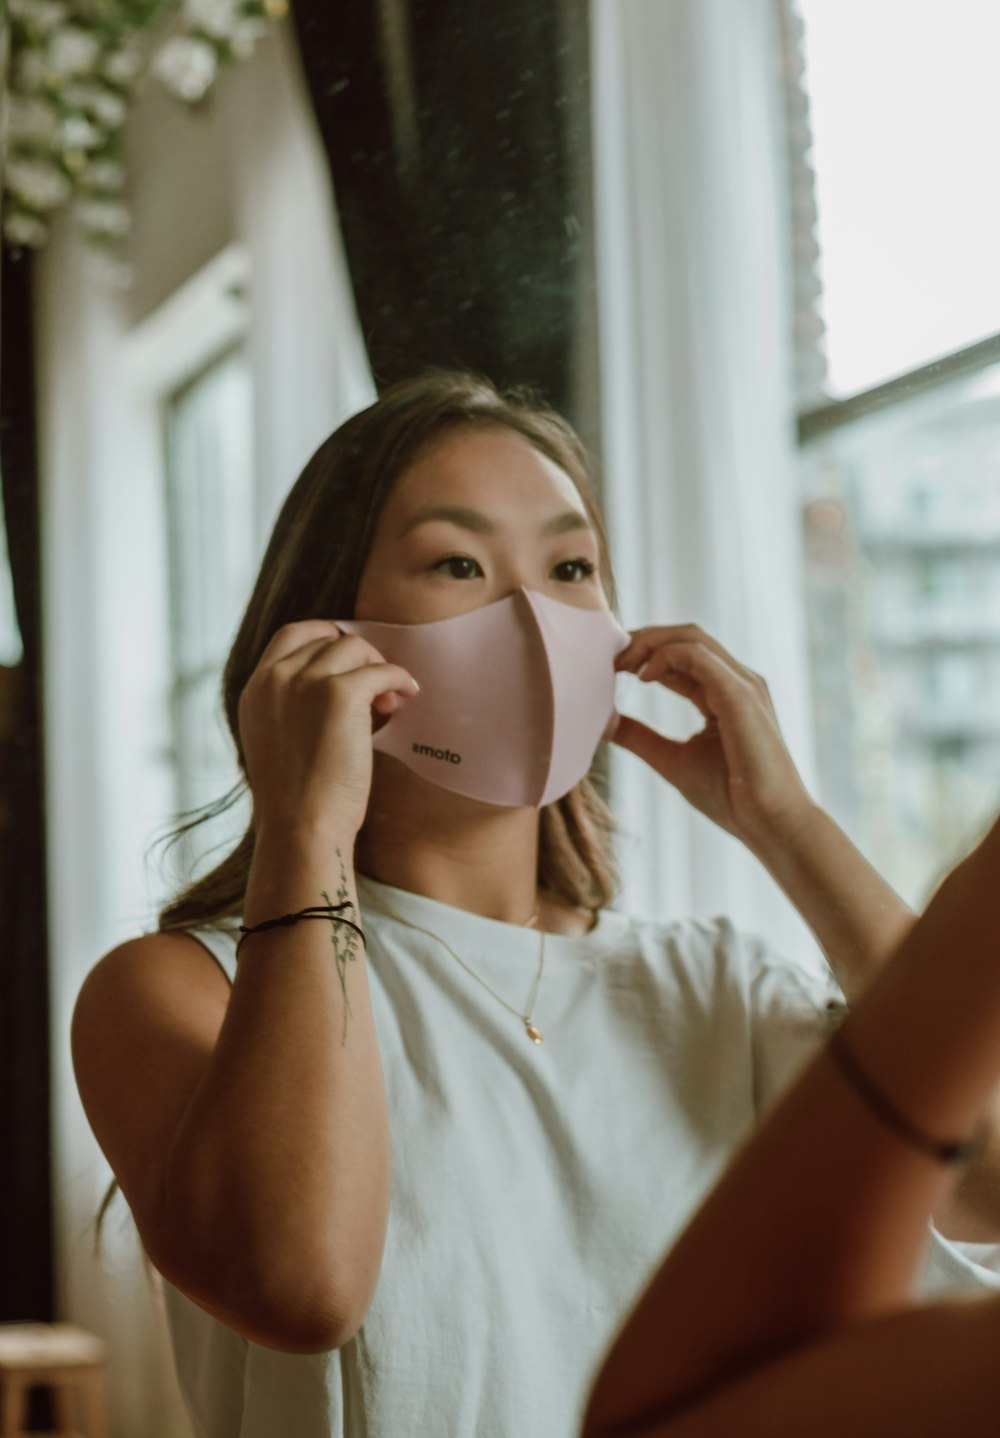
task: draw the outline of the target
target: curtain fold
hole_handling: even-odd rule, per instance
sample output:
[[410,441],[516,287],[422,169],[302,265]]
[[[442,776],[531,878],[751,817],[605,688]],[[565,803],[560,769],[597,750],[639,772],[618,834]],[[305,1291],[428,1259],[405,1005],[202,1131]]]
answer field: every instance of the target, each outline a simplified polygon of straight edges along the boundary
[[331,187],[321,140],[310,109],[304,75],[291,26],[284,26],[259,59],[256,70],[244,69],[232,76],[232,100],[243,133],[255,136],[252,144],[233,144],[232,163],[235,193],[233,224],[252,256],[253,320],[249,337],[250,358],[259,401],[255,446],[261,548],[287,490],[313,451],[347,416],[375,400],[375,389],[349,274],[337,198]]
[[[30,548],[30,535],[24,535],[14,555],[11,551],[11,534],[18,535],[17,522],[35,471],[33,378],[30,365],[30,304],[32,263],[30,253],[14,252],[3,245],[0,266],[0,317],[6,300],[7,320],[0,349],[0,392],[3,396],[0,412],[0,665],[13,667],[24,658],[23,626],[37,631],[37,603],[31,597],[38,584],[37,561]],[[37,650],[37,633],[29,632],[33,650]],[[2,140],[0,136],[0,172],[2,176]],[[3,107],[3,95],[0,89],[0,114]]]
[[580,0],[512,0],[501,7],[469,6],[465,0],[346,0],[333,7],[319,0],[296,0],[293,9],[304,67],[333,178],[357,307],[378,387],[430,364],[479,369],[501,384],[533,384],[581,429],[589,444],[598,441],[592,356],[594,344],[587,8]]
[[24,650],[18,619],[14,592],[9,540],[4,506],[0,504],[0,666],[12,667],[18,665],[23,658]]
[[[741,662],[767,678],[786,740],[807,782],[813,775],[795,463],[790,254],[781,44],[775,0],[592,0],[598,261],[608,517],[627,626],[698,622]],[[617,751],[611,767],[615,801],[626,834],[621,853],[627,907],[661,915],[729,913],[741,924],[814,958],[816,947],[801,921],[749,854],[651,776],[638,759]],[[681,739],[702,725],[690,706],[662,691],[656,696],[636,684],[622,695],[621,705]]]
[[[0,666],[12,667],[20,663],[24,651],[19,624],[9,549],[6,497],[4,493],[2,447],[0,447]],[[7,155],[7,80],[9,61],[9,26],[5,7],[0,13],[0,221],[2,221],[2,182]],[[3,263],[0,267],[0,315],[3,307],[4,283],[9,257],[5,251]],[[11,356],[0,347],[0,385],[2,385],[4,361]],[[25,271],[30,270],[30,260],[24,255],[23,260]]]

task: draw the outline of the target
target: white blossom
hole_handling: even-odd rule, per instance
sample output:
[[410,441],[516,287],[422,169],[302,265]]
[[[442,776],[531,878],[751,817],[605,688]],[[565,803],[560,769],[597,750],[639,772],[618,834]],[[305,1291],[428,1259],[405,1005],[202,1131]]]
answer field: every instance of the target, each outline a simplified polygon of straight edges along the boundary
[[79,202],[76,208],[77,216],[87,229],[100,234],[121,237],[129,232],[131,222],[129,213],[125,206],[117,202],[96,199]]
[[205,95],[217,75],[220,56],[246,60],[276,19],[287,13],[288,0],[170,0],[168,8],[182,13],[181,25],[149,60],[150,39],[156,35],[149,16],[137,20],[125,37],[113,38],[113,25],[105,35],[101,27],[104,10],[114,19],[117,0],[0,0],[0,15],[7,13],[19,24],[17,47],[12,54],[7,129],[13,152],[2,177],[6,203],[3,231],[8,243],[36,247],[48,240],[47,214],[79,194],[78,219],[102,254],[106,280],[126,288],[131,282],[131,272],[119,255],[131,218],[121,199],[127,181],[122,163],[106,153],[110,135],[125,123],[132,84],[149,69],[179,98],[193,103]]
[[192,29],[200,29],[206,34],[218,37],[227,37],[238,22],[239,14],[239,0],[184,0],[183,11],[184,18]]
[[143,60],[140,52],[134,47],[126,45],[106,57],[103,66],[103,73],[106,78],[118,84],[127,85],[138,75],[142,68]]
[[22,23],[29,32],[37,36],[42,36],[50,33],[67,18],[67,7],[56,0],[9,0],[9,11],[11,18]]
[[245,19],[238,22],[227,38],[236,58],[240,60],[246,60],[252,57],[256,43],[268,32],[270,27],[266,22],[252,19]]
[[100,57],[102,48],[100,40],[93,34],[79,27],[65,27],[54,33],[48,45],[48,68],[57,76],[67,76],[91,71]]
[[214,49],[205,41],[192,37],[177,37],[168,41],[156,54],[152,67],[154,72],[174,94],[190,102],[200,99],[207,91],[215,77],[217,66],[217,58]]
[[62,97],[67,104],[93,116],[109,128],[116,128],[123,123],[126,113],[126,103],[120,96],[96,83],[84,81],[66,85],[62,91]]
[[44,244],[48,237],[48,228],[41,219],[21,211],[12,211],[5,216],[3,227],[5,238],[13,245],[36,248]]
[[20,157],[9,158],[6,168],[6,182],[11,191],[33,209],[46,210],[58,207],[70,198],[72,191],[71,182],[61,169],[45,160]]
[[118,192],[124,187],[125,179],[125,173],[123,165],[117,161],[105,159],[91,162],[86,168],[83,177],[86,183],[99,190]]
[[72,151],[92,149],[102,145],[106,137],[104,132],[89,120],[81,116],[69,116],[63,120],[59,134],[59,142],[62,149]]
[[127,113],[126,103],[121,97],[108,91],[104,91],[94,97],[93,106],[94,114],[107,128],[117,128],[123,124]]
[[9,97],[8,116],[8,136],[11,141],[25,143],[33,141],[49,141],[59,128],[59,115],[53,106],[44,99],[32,95],[26,96],[14,93]]

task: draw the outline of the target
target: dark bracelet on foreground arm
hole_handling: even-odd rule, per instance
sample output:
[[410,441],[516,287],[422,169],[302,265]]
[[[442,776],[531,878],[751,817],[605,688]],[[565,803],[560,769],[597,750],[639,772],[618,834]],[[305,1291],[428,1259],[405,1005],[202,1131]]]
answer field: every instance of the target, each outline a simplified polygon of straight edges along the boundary
[[236,945],[236,955],[238,959],[240,948],[247,937],[253,934],[277,927],[289,927],[304,919],[325,919],[349,927],[359,935],[363,945],[367,948],[366,937],[361,927],[353,921],[342,916],[339,911],[353,907],[348,901],[334,905],[310,906],[295,913],[290,913],[249,926],[240,925],[239,929],[242,936]]
[[974,1139],[950,1141],[940,1141],[926,1134],[914,1125],[879,1089],[854,1057],[840,1029],[835,1028],[827,1041],[827,1052],[875,1116],[900,1139],[938,1162],[950,1165],[967,1165],[978,1157],[982,1146]]

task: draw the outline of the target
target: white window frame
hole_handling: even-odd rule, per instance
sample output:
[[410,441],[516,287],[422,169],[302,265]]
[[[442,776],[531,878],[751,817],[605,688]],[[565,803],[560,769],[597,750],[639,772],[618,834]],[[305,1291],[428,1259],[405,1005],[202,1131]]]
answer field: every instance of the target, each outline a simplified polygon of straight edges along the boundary
[[150,560],[149,582],[131,592],[129,623],[142,629],[149,641],[141,650],[132,643],[129,664],[114,665],[114,711],[122,718],[121,741],[117,749],[122,770],[119,793],[130,798],[117,826],[122,859],[131,872],[129,901],[120,907],[126,927],[133,922],[137,903],[144,904],[143,919],[150,924],[172,889],[169,868],[148,851],[152,839],[165,831],[175,811],[175,750],[170,695],[173,673],[170,637],[166,446],[164,442],[164,417],[168,399],[221,355],[250,338],[250,261],[245,247],[235,244],[223,250],[124,337],[122,373],[129,392],[126,397],[128,468],[142,492],[140,504],[133,506],[130,539]]

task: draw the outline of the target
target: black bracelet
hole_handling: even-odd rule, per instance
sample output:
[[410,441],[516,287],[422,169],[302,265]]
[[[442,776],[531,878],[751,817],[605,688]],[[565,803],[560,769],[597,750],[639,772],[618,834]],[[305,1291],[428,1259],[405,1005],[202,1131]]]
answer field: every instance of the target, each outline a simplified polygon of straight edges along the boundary
[[297,912],[287,914],[261,922],[253,926],[240,925],[239,930],[242,935],[236,946],[236,958],[242,945],[248,935],[277,927],[291,926],[303,919],[326,919],[352,928],[360,937],[363,944],[367,949],[366,935],[359,925],[348,919],[340,916],[339,911],[353,906],[348,901],[334,905],[310,906]]
[[846,1042],[841,1029],[836,1028],[828,1039],[827,1050],[842,1072],[878,1118],[903,1141],[939,1162],[950,1165],[965,1165],[977,1158],[981,1151],[981,1146],[976,1140],[940,1141],[928,1136],[919,1129],[889,1101],[858,1063]]

